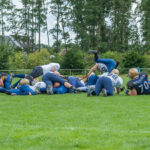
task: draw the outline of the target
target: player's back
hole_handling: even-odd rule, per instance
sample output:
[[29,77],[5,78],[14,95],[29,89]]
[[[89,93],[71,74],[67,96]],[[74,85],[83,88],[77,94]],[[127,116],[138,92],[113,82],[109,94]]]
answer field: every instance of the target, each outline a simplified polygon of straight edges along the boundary
[[136,89],[138,95],[149,94],[150,94],[150,87],[148,83],[148,74],[146,73],[141,73],[137,78],[133,79],[127,83],[127,84],[128,89],[132,89],[130,90],[135,89]]

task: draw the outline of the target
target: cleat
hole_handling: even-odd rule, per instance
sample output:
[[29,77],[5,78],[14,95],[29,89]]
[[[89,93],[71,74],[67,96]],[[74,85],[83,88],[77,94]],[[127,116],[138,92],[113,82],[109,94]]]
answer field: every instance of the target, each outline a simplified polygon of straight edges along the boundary
[[47,92],[47,94],[52,95],[53,93],[53,89],[52,85],[48,85],[46,90]]
[[11,93],[11,96],[16,96],[18,94],[14,93]]
[[123,87],[119,89],[121,90],[119,91],[123,92],[125,89],[125,87]]
[[87,91],[87,95],[88,97],[91,96],[91,95],[94,90],[93,88],[88,88]]
[[80,93],[80,90],[74,87],[70,88],[75,91],[74,92],[78,93],[79,91]]
[[40,92],[40,88],[37,86],[35,89],[35,93],[38,94],[42,93]]
[[103,96],[106,97],[107,96],[107,92],[106,89],[102,89]]
[[96,54],[98,52],[95,50],[90,50],[89,49],[88,54]]

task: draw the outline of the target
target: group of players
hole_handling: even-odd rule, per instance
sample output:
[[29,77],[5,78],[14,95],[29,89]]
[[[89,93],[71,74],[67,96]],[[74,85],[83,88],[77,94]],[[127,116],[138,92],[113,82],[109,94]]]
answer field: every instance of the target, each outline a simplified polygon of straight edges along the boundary
[[[117,68],[120,62],[116,62],[112,59],[104,59],[98,58],[98,55],[96,51],[92,50],[88,53],[90,54],[94,54],[94,58],[95,64],[90,70],[87,76],[82,78],[77,78],[73,76],[66,77],[62,75],[59,73],[60,65],[57,63],[52,63],[45,65],[41,66],[37,66],[33,69],[31,73],[27,75],[23,74],[13,74],[9,75],[5,73],[0,73],[0,91],[1,93],[5,93],[13,96],[16,95],[34,95],[39,94],[46,93],[50,95],[55,94],[75,93],[82,92],[87,92],[87,96],[99,96],[101,92],[104,96],[112,96],[116,92],[118,95],[121,91],[125,91],[126,95],[137,95],[150,94],[150,87],[149,83],[148,74],[146,73],[140,73],[137,68],[131,68],[129,71],[128,76],[131,80],[127,83],[127,89],[123,88],[122,87],[123,83],[123,79],[119,76],[119,71]],[[101,72],[101,75],[97,76],[92,72],[96,69]],[[14,78],[20,78],[15,84],[11,84]],[[37,78],[41,76],[42,76],[42,81],[41,81]]]

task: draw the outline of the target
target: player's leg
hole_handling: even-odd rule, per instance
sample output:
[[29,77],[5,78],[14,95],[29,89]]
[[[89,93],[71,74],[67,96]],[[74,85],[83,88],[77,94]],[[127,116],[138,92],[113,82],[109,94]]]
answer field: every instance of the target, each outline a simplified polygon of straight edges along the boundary
[[60,86],[56,88],[53,88],[53,92],[56,94],[64,94],[68,92],[68,89],[63,85]]
[[[113,96],[113,87],[111,79],[110,79],[106,77],[105,76],[103,83],[104,81],[104,85],[103,96]],[[106,92],[106,93],[105,94],[105,92]]]
[[103,77],[101,77],[97,80],[96,85],[94,89],[93,88],[89,88],[87,94],[87,96],[94,95],[99,96],[99,95],[103,88]]
[[8,90],[9,90],[11,85],[10,80],[10,76],[8,74],[7,77],[4,81],[4,88]]
[[42,75],[43,75],[43,70],[41,66],[36,66],[29,75],[28,75],[25,77],[31,81],[33,81],[33,79],[38,77]]
[[22,92],[18,89],[10,89],[12,90],[8,90],[7,89],[6,94],[12,95],[16,94],[14,95],[20,95],[21,93]]
[[[48,94],[52,95],[53,93],[53,83],[50,78],[49,73],[45,74],[42,78],[42,81],[45,82],[46,86],[46,90],[47,94]],[[43,92],[43,90],[41,89],[39,90]]]
[[28,86],[30,85],[21,85],[23,86],[19,87],[20,92],[21,91],[20,95],[31,95],[29,94],[34,95],[37,94]]
[[0,88],[0,93],[5,93],[7,90],[5,88],[1,87]]
[[88,78],[87,85],[87,86],[94,85],[96,85],[97,79],[98,81],[98,76],[94,75],[92,75]]

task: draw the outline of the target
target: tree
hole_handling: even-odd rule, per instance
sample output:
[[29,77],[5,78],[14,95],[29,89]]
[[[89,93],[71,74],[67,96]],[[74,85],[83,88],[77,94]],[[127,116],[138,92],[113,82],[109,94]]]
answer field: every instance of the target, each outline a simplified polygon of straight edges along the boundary
[[142,0],[140,7],[140,14],[142,11],[143,16],[142,14],[141,22],[142,26],[143,39],[143,43],[146,51],[150,50],[150,1],[148,0]]
[[2,37],[3,38],[5,34],[5,31],[9,30],[8,29],[8,24],[6,24],[7,21],[10,14],[11,14],[11,10],[13,7],[11,0],[1,0],[0,3],[0,16],[1,20],[0,18],[0,24],[1,28],[0,29],[1,29],[1,33]]

